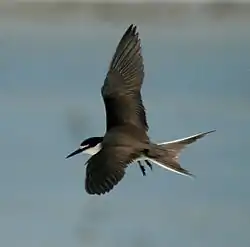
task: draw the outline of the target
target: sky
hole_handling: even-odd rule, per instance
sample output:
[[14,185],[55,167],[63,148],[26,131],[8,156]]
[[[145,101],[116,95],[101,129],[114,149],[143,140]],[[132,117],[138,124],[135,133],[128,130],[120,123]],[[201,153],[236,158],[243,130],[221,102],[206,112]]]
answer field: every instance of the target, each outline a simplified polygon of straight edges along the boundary
[[[1,15],[0,30],[0,111],[1,117],[0,132],[1,168],[0,179],[0,245],[14,247],[115,246],[215,246],[249,246],[250,210],[249,182],[250,160],[248,153],[250,142],[250,83],[250,37],[248,8],[237,8],[231,15],[221,18],[205,9],[177,10],[172,17],[163,14],[171,12],[169,7],[155,6],[151,17],[146,7],[141,9],[139,15],[134,11],[119,16],[112,7],[92,7],[82,5],[78,8],[54,9],[49,5],[41,10],[28,5],[19,11],[13,7],[0,8]],[[108,195],[100,197],[88,195],[84,189],[85,169],[83,165],[88,157],[80,156],[65,161],[65,157],[87,137],[103,135],[105,128],[105,113],[100,91],[112,56],[119,39],[131,22],[138,24],[142,45],[146,73],[142,91],[150,128],[149,133],[152,140],[158,142],[181,138],[201,131],[218,130],[183,151],[181,158],[181,165],[196,175],[195,181],[156,167],[143,178],[138,165],[131,165],[126,171],[126,176]],[[126,6],[130,11],[134,6]]]

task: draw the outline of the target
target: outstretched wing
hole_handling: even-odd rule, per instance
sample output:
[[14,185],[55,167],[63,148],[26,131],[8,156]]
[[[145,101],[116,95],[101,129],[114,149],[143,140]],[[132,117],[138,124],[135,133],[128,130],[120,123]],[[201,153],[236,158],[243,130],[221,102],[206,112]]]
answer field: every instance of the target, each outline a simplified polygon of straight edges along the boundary
[[125,174],[125,169],[129,163],[133,162],[135,158],[132,151],[130,147],[122,146],[110,146],[101,149],[98,153],[92,156],[87,162],[85,185],[86,192],[90,194],[95,194],[99,195],[104,194],[112,190],[114,186],[118,184],[118,182],[122,179]]
[[141,46],[138,32],[136,30],[136,26],[130,25],[117,46],[116,51],[113,57],[103,86],[102,87],[102,95],[104,100],[106,112],[106,125],[107,131],[113,127],[126,124],[132,124],[147,131],[148,127],[147,121],[140,90],[143,82],[144,74],[143,58],[141,52]]

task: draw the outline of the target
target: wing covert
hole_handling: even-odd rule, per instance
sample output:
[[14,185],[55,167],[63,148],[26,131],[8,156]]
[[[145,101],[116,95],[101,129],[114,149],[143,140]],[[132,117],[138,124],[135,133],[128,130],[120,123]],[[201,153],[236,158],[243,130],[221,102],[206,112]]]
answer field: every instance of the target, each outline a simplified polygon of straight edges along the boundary
[[125,173],[125,168],[129,165],[127,164],[131,163],[135,158],[128,148],[124,147],[114,146],[103,148],[96,154],[91,157],[87,162],[85,185],[86,192],[90,194],[95,194],[99,195],[104,194],[112,190],[114,186],[118,184],[120,180],[124,177]]

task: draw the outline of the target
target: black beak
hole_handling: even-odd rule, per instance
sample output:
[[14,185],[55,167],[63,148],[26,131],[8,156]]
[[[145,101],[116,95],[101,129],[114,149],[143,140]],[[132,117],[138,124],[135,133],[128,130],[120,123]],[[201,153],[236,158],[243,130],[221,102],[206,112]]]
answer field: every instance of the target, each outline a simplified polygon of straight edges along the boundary
[[84,149],[78,148],[80,149],[78,149],[67,156],[66,159],[71,157],[82,152]]

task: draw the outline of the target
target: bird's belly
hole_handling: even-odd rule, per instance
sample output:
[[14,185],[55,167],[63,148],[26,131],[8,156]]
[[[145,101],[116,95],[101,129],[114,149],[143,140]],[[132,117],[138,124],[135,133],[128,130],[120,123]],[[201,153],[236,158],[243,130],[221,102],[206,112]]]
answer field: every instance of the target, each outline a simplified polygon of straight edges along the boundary
[[145,156],[142,156],[134,160],[134,162],[140,161],[144,161],[149,159]]

